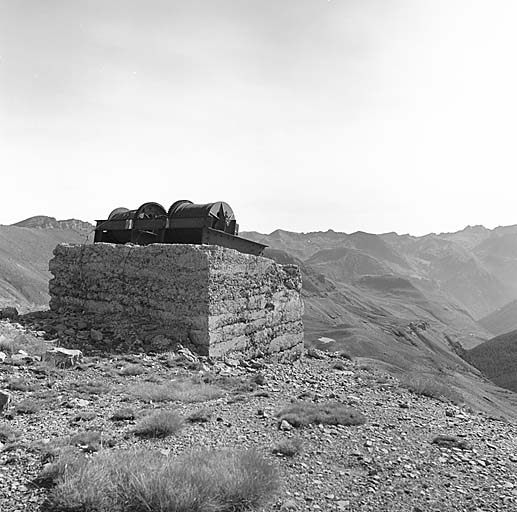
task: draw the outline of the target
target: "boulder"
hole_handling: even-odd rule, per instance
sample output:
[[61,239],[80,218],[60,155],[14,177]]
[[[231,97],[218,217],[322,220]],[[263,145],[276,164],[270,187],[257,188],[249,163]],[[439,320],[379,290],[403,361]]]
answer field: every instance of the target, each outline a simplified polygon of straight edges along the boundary
[[45,353],[43,357],[43,361],[50,363],[59,368],[69,368],[74,366],[79,363],[82,359],[83,354],[80,350],[72,349],[68,349],[60,347],[56,347],[49,350]]

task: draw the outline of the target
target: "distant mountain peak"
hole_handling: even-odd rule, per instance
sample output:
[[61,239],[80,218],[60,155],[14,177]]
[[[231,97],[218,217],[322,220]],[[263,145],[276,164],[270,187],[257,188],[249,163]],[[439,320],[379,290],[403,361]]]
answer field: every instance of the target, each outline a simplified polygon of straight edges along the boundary
[[13,224],[12,225],[17,227],[38,228],[44,229],[53,228],[59,228],[59,225],[57,219],[49,216],[40,215],[38,216],[34,216]]
[[78,231],[90,231],[94,228],[90,223],[76,219],[57,220],[56,218],[42,215],[37,215],[13,224],[11,226],[35,229],[70,229]]

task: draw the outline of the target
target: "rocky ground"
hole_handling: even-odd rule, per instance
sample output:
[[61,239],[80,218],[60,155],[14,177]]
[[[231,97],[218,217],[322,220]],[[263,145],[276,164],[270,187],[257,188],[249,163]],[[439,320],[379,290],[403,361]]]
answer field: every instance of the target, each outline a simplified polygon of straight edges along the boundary
[[[0,511],[38,511],[49,489],[33,485],[48,459],[49,447],[84,431],[100,433],[100,442],[77,441],[77,448],[86,452],[121,449],[133,446],[158,449],[171,456],[202,447],[254,447],[278,467],[281,482],[279,492],[262,511],[288,510],[311,511],[488,511],[517,510],[517,441],[515,425],[449,402],[409,392],[405,385],[359,360],[353,362],[343,355],[312,351],[296,362],[280,363],[264,360],[241,364],[233,359],[215,363],[192,355],[188,350],[152,355],[139,354],[86,356],[72,368],[60,368],[39,358],[53,344],[43,339],[44,332],[32,332],[12,322],[0,321],[0,378],[0,391],[11,398],[0,413]],[[364,414],[367,422],[358,426],[311,425],[299,428],[278,420],[277,412],[294,400],[313,403],[340,402]],[[156,409],[173,409],[186,418],[195,413],[205,421],[187,422],[187,426],[177,435],[161,439],[140,439],[132,431],[136,422]],[[136,390],[177,380],[184,382],[209,382],[221,391],[208,399],[186,393],[184,399],[161,402],[145,400]],[[290,456],[272,453],[279,444],[289,440],[300,446],[300,452]],[[113,414],[122,409],[131,409],[133,419],[113,420]]]

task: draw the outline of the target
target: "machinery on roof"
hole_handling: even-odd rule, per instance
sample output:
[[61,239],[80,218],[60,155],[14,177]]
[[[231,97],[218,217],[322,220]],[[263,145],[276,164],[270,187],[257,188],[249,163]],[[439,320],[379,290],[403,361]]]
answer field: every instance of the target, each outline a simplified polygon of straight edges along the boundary
[[242,238],[238,236],[238,227],[232,208],[226,202],[218,202],[203,204],[195,204],[187,200],[180,200],[172,204],[167,212],[161,204],[153,202],[144,203],[137,210],[130,210],[126,208],[117,208],[110,213],[107,220],[97,220],[96,225],[94,242],[105,242],[119,244],[133,243],[139,245],[147,245],[153,243],[180,244],[200,244],[217,245],[238,250],[245,253],[261,255],[266,246],[256,242]]

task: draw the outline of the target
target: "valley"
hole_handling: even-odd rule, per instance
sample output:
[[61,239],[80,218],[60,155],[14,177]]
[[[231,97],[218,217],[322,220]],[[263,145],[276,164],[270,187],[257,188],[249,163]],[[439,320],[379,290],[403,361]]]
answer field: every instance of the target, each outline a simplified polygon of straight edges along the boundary
[[[264,255],[284,264],[293,263],[301,267],[303,278],[304,320],[306,345],[331,352],[345,351],[398,375],[427,375],[437,379],[463,395],[467,404],[489,411],[506,409],[498,400],[509,398],[464,360],[466,352],[480,345],[485,346],[498,333],[495,324],[515,329],[511,313],[517,294],[517,228],[512,226],[490,230],[477,226],[456,233],[432,234],[422,237],[390,233],[377,235],[360,232],[349,234],[333,232],[295,233],[277,230],[268,235],[247,231],[240,235],[269,246]],[[40,215],[12,226],[0,226],[0,306],[14,305],[22,312],[46,308],[48,303],[48,262],[57,243],[91,243],[93,226],[81,221],[61,221]],[[507,316],[506,322],[498,322],[498,315]]]

